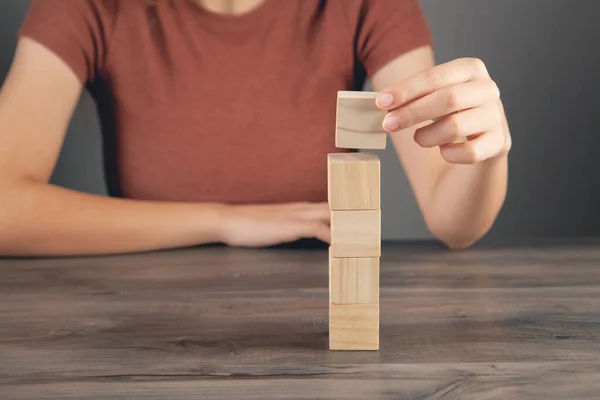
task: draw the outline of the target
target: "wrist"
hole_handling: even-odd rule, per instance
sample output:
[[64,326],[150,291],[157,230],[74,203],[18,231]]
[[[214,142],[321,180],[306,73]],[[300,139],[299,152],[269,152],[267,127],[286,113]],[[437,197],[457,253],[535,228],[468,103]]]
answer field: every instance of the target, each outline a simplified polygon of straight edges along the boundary
[[226,238],[226,233],[230,211],[231,206],[219,203],[197,203],[189,205],[193,207],[193,217],[188,220],[193,230],[195,238],[193,240],[199,244],[204,243],[224,243]]
[[228,233],[230,229],[231,219],[231,214],[232,216],[234,206],[227,204],[220,203],[216,203],[212,205],[214,218],[213,219],[213,229],[212,229],[215,241],[219,243],[227,243],[229,235]]

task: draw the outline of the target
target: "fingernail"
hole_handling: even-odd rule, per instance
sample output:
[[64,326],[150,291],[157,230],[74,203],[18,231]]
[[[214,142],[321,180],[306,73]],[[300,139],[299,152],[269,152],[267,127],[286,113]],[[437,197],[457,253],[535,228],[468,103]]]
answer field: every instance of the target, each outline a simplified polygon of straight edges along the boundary
[[394,101],[394,98],[392,94],[388,93],[384,93],[379,95],[377,102],[379,107],[388,107],[392,105]]
[[396,115],[392,114],[388,114],[384,119],[383,124],[383,129],[388,132],[395,131],[401,128],[402,121],[401,118]]

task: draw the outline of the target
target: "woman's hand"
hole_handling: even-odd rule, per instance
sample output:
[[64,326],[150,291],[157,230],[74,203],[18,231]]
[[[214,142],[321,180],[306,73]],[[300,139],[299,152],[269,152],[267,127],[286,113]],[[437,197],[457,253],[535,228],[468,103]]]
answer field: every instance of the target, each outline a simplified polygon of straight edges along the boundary
[[377,106],[389,112],[382,125],[387,132],[397,132],[430,121],[434,121],[416,130],[414,139],[420,146],[428,148],[439,146],[442,157],[450,163],[461,164],[474,164],[503,154],[507,154],[511,146],[511,140],[497,85],[490,77],[484,63],[478,59],[465,58],[452,61],[418,73],[401,83],[381,92],[377,100]]
[[330,243],[330,211],[327,203],[287,203],[289,204],[225,206],[222,216],[221,238],[224,243],[231,246],[260,247],[292,242],[304,238],[316,238],[326,243]]

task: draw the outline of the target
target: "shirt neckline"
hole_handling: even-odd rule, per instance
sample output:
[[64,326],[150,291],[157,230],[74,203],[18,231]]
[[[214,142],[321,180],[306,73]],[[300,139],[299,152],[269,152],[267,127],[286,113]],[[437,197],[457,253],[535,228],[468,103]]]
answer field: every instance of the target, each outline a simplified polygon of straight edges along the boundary
[[221,13],[209,10],[197,4],[192,0],[186,0],[188,5],[196,14],[213,21],[227,24],[238,25],[242,25],[258,23],[265,21],[265,16],[269,15],[274,8],[278,0],[264,0],[262,4],[259,5],[255,8],[245,13],[237,15],[233,14]]

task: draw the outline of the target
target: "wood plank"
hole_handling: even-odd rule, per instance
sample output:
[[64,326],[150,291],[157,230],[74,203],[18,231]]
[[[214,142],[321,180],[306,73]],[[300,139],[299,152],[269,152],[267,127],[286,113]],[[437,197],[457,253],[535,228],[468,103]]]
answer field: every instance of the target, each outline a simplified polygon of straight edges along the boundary
[[56,259],[0,259],[0,399],[210,398],[284,398],[443,398],[596,399],[600,388],[600,240],[579,244],[563,240],[535,245],[478,246],[467,251],[446,251],[438,244],[385,244],[381,261],[380,346],[379,352],[329,352],[326,250],[263,250],[211,247],[123,256]]
[[387,134],[383,129],[382,124],[387,112],[379,109],[376,105],[375,100],[378,94],[374,92],[362,92],[338,91],[336,118],[336,131],[335,144],[337,148],[358,149],[385,149]]
[[340,305],[330,304],[329,325],[329,350],[379,350],[379,305]]
[[[596,400],[600,387],[598,364],[577,362],[455,363],[436,364],[369,364],[365,365],[331,364],[324,366],[310,366],[296,365],[272,369],[258,365],[252,366],[220,365],[198,369],[175,377],[164,371],[149,375],[131,374],[101,374],[77,377],[66,374],[53,381],[14,382],[4,386],[3,398],[16,400],[31,399],[68,399],[95,398],[127,399],[136,398],[162,399],[170,398],[195,400],[199,398],[239,399],[243,393],[243,399],[392,399],[462,399],[469,400],[492,399],[565,399]],[[340,358],[358,353],[332,353]]]
[[337,153],[328,155],[328,201],[331,210],[376,210],[380,209],[380,160],[375,154],[367,153]]
[[330,250],[332,257],[346,258],[349,257],[379,257],[381,254],[381,214],[380,210],[364,210],[362,211],[331,211],[331,246]]
[[330,257],[330,271],[331,295],[330,300],[331,304],[379,304],[379,258],[336,258]]

